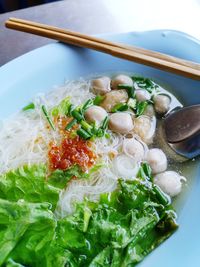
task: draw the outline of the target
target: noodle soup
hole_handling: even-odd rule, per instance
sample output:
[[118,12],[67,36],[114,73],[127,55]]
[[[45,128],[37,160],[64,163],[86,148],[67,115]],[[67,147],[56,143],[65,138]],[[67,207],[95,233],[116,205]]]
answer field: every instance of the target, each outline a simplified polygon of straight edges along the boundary
[[[181,172],[181,168],[175,169],[172,159],[169,166],[168,157],[159,145],[156,136],[157,126],[164,115],[174,108],[183,106],[174,96],[153,81],[146,78],[121,74],[112,77],[103,76],[88,80],[81,80],[69,82],[47,94],[40,94],[21,111],[4,121],[0,133],[0,187],[1,205],[4,210],[4,216],[10,216],[9,226],[2,229],[2,249],[7,240],[7,236],[10,232],[14,232],[20,224],[20,230],[12,240],[12,246],[6,248],[3,257],[0,253],[0,264],[8,265],[10,261],[29,266],[134,266],[177,229],[176,214],[172,206],[174,197],[180,194],[186,180]],[[13,208],[17,211],[19,215],[9,213]]]

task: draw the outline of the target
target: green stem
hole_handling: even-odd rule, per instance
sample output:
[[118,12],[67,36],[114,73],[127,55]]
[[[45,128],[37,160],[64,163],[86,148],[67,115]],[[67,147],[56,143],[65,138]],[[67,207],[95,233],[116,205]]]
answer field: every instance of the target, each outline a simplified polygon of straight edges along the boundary
[[43,104],[42,107],[41,107],[44,114],[51,127],[54,131],[56,130],[52,120],[49,115],[45,106]]

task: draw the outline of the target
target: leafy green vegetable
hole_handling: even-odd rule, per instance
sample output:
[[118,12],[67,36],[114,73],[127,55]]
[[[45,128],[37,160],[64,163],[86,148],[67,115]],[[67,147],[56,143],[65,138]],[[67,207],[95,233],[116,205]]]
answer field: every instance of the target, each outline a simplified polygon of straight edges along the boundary
[[[0,177],[2,197],[10,198],[11,201],[0,199],[0,264],[10,267],[20,267],[26,266],[37,267],[41,266],[48,267],[64,267],[68,266],[75,267],[84,267],[88,266],[93,267],[105,266],[119,267],[134,266],[156,247],[173,233],[177,227],[176,220],[176,215],[169,201],[165,201],[165,194],[151,182],[151,170],[147,163],[143,163],[139,172],[137,180],[129,181],[119,180],[118,189],[112,192],[101,195],[99,202],[93,202],[86,199],[81,203],[76,204],[74,213],[58,220],[53,214],[51,210],[51,204],[45,203],[29,203],[23,200],[17,201],[21,197],[31,202],[38,201],[47,201],[51,202],[51,198],[43,198],[35,197],[36,188],[38,181],[35,185],[32,177],[34,172],[34,178],[39,180],[39,186],[46,173],[44,167],[36,168],[27,167],[15,172],[15,178],[13,178],[13,172],[6,176]],[[82,176],[77,166],[66,172],[56,171],[43,182],[43,190],[45,196],[46,186],[55,188],[59,192],[65,185],[67,180],[73,175]],[[13,188],[14,184],[20,184],[21,191]],[[33,188],[29,187],[28,176]],[[14,199],[11,193],[11,187],[13,190]],[[93,172],[99,167],[95,166]],[[26,186],[21,182],[25,180]],[[19,196],[15,193],[20,191]]]
[[61,115],[61,116],[68,115],[71,107],[70,97],[66,97],[66,98],[62,100],[59,104],[60,105],[55,106],[51,111],[52,116],[56,116]]
[[[11,202],[6,200],[0,199],[0,265],[2,265],[6,260],[8,256],[15,261],[23,265],[29,264],[34,265],[38,255],[40,258],[45,251],[48,246],[54,235],[56,224],[53,213],[49,210],[50,206],[48,203],[38,203],[34,204],[32,203],[28,203],[22,200],[15,202]],[[7,262],[10,264],[15,264],[10,260]]]
[[30,103],[24,107],[23,108],[22,110],[25,111],[35,109],[35,104],[32,102]]
[[6,267],[25,267],[25,266],[14,261],[13,261],[10,257],[6,263]]
[[57,204],[61,190],[61,189],[65,188],[69,180],[74,176],[78,179],[84,178],[82,179],[88,178],[88,174],[82,171],[79,166],[74,166],[69,169],[64,171],[60,170],[56,170],[49,175],[47,174],[47,170],[44,165],[40,164],[41,165],[24,166],[17,169],[9,172],[0,176],[0,195],[2,199],[6,199],[12,201],[18,201],[19,199],[23,199],[29,202],[34,202],[32,203],[41,202],[50,202],[52,205],[52,209],[54,210]]
[[51,185],[46,179],[47,175],[47,171],[45,165],[38,165],[28,166],[24,166],[14,170],[0,176],[0,194],[1,198],[6,199],[12,201],[18,201],[19,199],[23,199],[29,202],[51,202],[54,209],[59,197],[60,189]]

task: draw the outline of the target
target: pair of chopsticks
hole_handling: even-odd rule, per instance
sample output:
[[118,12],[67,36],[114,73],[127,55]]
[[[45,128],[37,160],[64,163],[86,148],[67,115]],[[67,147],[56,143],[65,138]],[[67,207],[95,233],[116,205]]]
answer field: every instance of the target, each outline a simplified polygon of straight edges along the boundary
[[74,45],[81,47],[92,49],[98,51],[120,58],[124,59],[156,68],[165,71],[184,76],[193,79],[200,80],[200,64],[184,60],[171,56],[153,51],[141,48],[108,41],[103,39],[90,36],[76,32],[47,25],[25,20],[14,18],[9,18],[5,23],[6,27],[17,30],[57,40],[66,43]]

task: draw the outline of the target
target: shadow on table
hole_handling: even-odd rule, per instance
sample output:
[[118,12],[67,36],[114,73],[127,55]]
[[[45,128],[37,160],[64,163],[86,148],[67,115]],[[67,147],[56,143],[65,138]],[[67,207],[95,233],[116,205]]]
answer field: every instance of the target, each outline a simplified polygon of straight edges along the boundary
[[19,9],[25,8],[36,5],[47,3],[58,1],[61,1],[59,0],[14,0],[16,1],[10,0],[0,0],[0,13],[3,13]]

